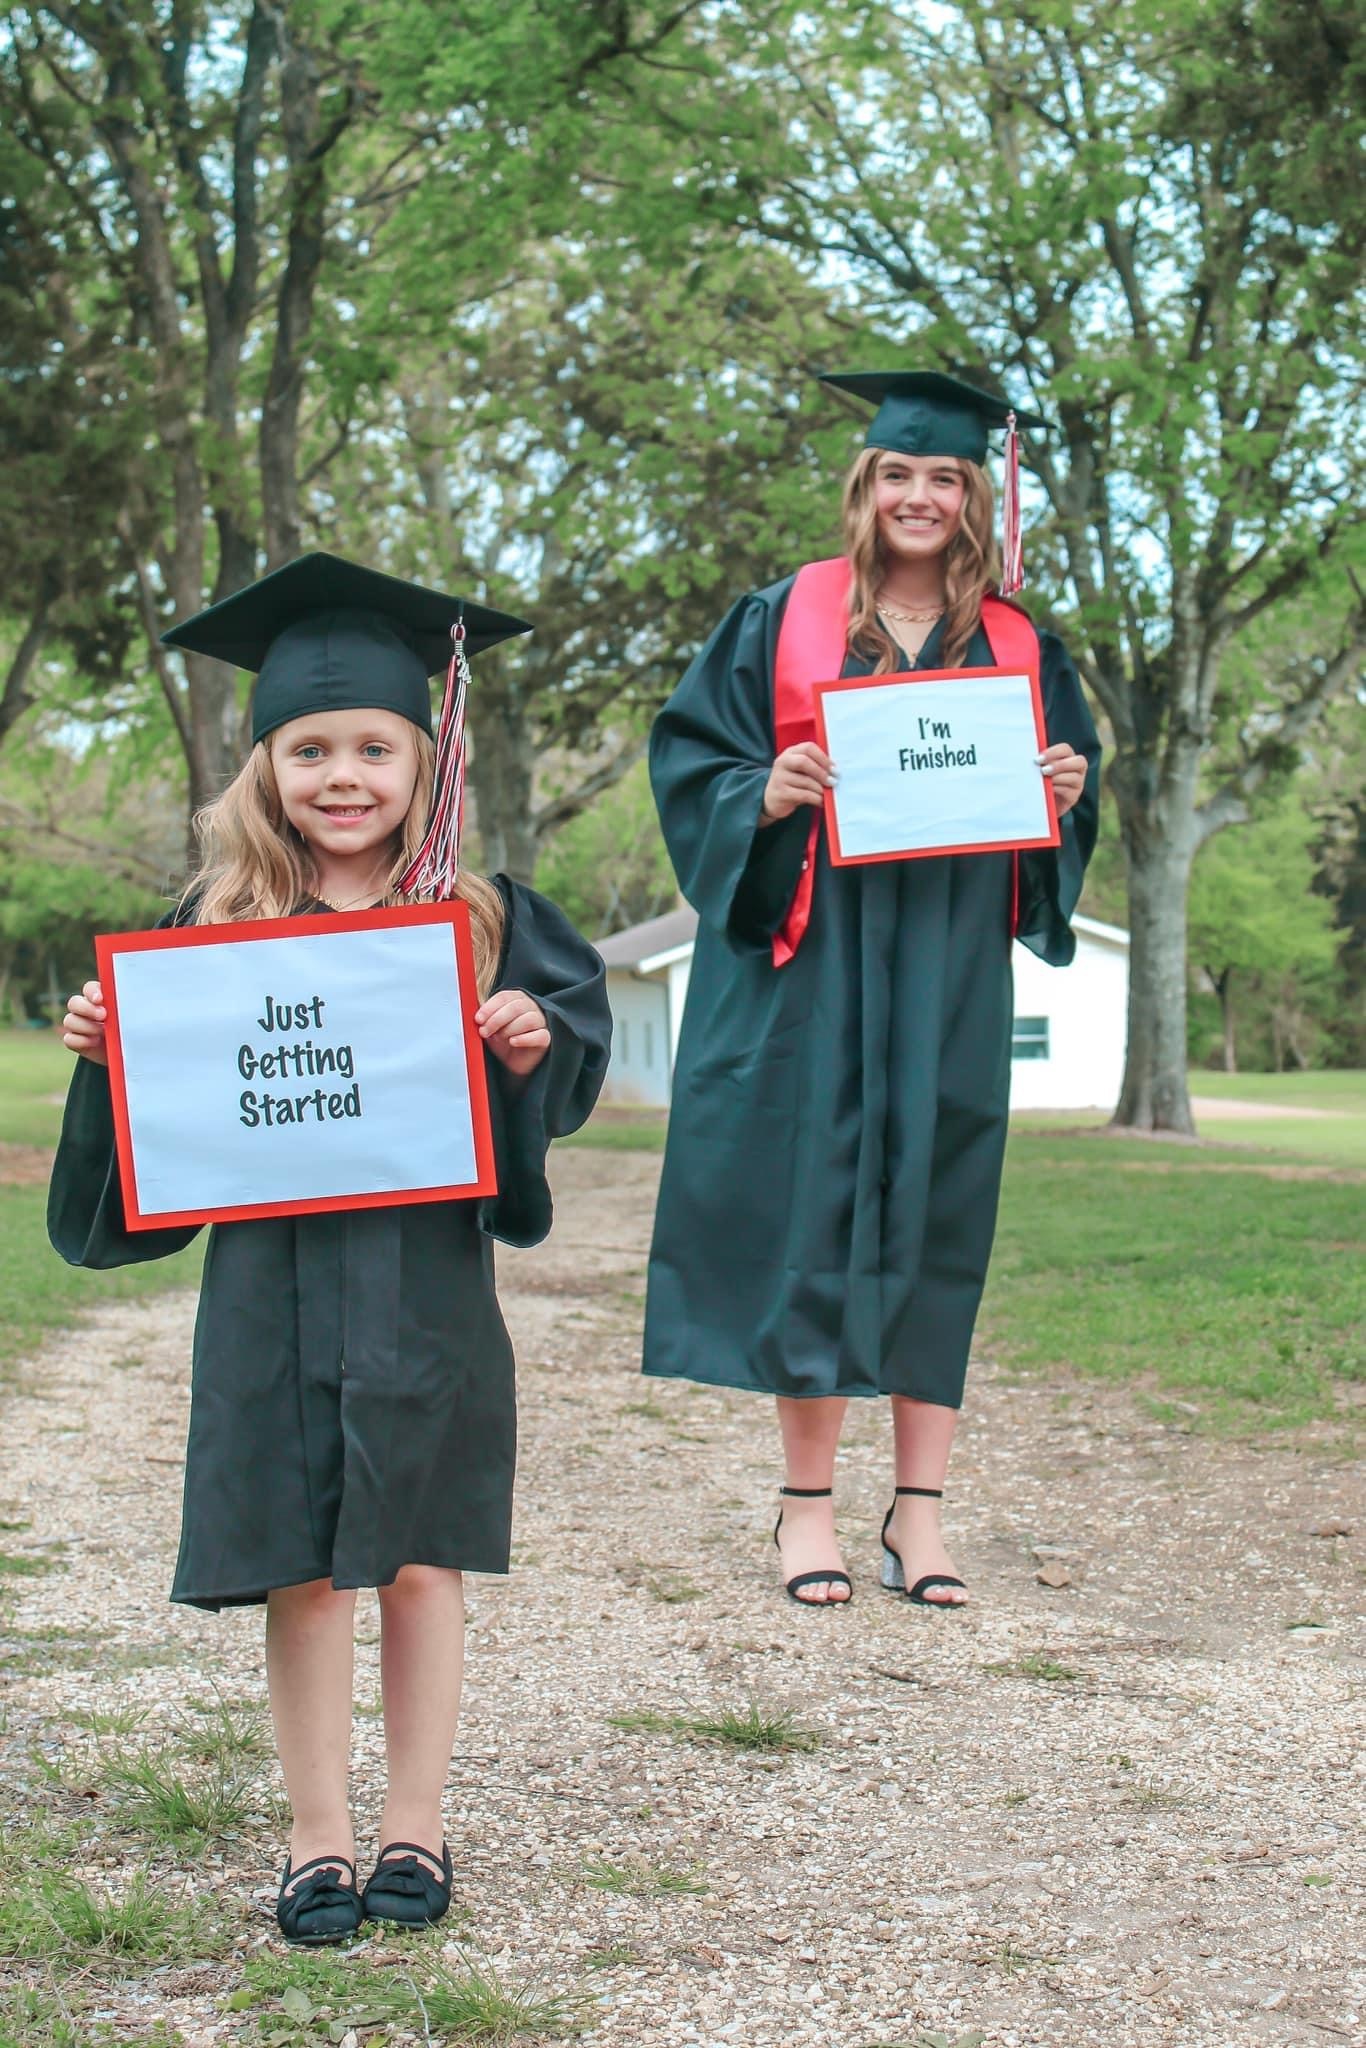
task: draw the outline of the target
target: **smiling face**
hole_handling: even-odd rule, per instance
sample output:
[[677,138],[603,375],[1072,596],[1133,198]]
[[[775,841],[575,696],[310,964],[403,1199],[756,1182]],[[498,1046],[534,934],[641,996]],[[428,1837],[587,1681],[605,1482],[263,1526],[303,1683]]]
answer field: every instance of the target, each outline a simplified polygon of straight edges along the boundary
[[878,459],[874,488],[878,538],[887,564],[923,562],[943,553],[960,529],[966,483],[961,465],[953,458],[909,456],[887,450]]
[[291,720],[270,736],[271,762],[286,818],[309,846],[322,873],[368,873],[394,853],[413,798],[418,769],[416,728],[399,714],[375,709],[329,711]]

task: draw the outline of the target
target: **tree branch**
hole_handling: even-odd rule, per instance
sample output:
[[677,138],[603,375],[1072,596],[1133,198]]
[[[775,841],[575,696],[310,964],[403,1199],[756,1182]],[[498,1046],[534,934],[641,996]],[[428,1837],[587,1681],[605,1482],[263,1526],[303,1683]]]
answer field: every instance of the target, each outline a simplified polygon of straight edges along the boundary
[[1316,724],[1326,705],[1360,679],[1366,655],[1366,603],[1359,604],[1348,638],[1335,654],[1312,673],[1298,696],[1259,723],[1256,739],[1238,765],[1195,811],[1200,844],[1226,826],[1247,822],[1253,799],[1287,755]]
[[616,784],[645,754],[648,746],[648,735],[640,735],[626,742],[603,764],[591,772],[574,788],[550,800],[533,813],[532,828],[538,842],[573,819],[599,795]]

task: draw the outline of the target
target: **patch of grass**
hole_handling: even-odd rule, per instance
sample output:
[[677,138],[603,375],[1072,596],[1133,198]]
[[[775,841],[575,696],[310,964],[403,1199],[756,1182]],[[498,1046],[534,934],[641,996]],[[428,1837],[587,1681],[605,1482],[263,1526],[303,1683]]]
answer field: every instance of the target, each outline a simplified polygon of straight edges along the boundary
[[182,1750],[198,1762],[230,1769],[245,1762],[258,1762],[270,1756],[272,1748],[266,1708],[256,1701],[233,1701],[217,1693],[211,1701],[192,1700],[187,1703],[191,1713],[183,1717],[177,1732]]
[[996,1948],[977,1958],[978,1962],[1008,1975],[1018,1974],[1033,1968],[1056,1961],[1055,1957],[1025,1951],[1009,1939],[999,1944]]
[[406,1970],[366,1968],[363,1940],[343,1959],[319,1956],[264,1956],[247,1962],[245,1987],[226,2002],[231,2011],[260,2005],[269,2008],[267,2041],[300,2045],[339,2040],[346,2031],[374,2027],[411,2029],[420,2039],[487,2044],[489,2048],[535,2039],[560,2038],[583,2030],[591,2016],[591,2004],[581,1993],[550,1990],[541,1980],[504,1981],[490,1964],[459,1953],[453,1962],[414,1941],[405,1952],[414,1959]]
[[1042,1653],[1031,1653],[1016,1661],[994,1662],[980,1667],[988,1674],[998,1676],[1019,1676],[1046,1682],[1064,1682],[1078,1679],[1080,1673]]
[[1366,1374],[1359,1331],[1366,1325],[1366,1260],[1352,1253],[1363,1243],[1360,1178],[1293,1180],[1247,1170],[1248,1155],[1228,1150],[1110,1140],[1014,1128],[1009,1146],[996,1248],[984,1311],[984,1334],[1013,1369],[1071,1371],[1190,1398],[1196,1428],[1243,1431],[1293,1426],[1335,1414],[1343,1387]]
[[588,1950],[584,1959],[589,1970],[601,1970],[630,1965],[638,1960],[638,1951],[626,1944],[616,1944]]
[[648,1121],[643,1114],[630,1119],[610,1119],[601,1111],[576,1132],[559,1141],[563,1145],[622,1151],[663,1152],[667,1128],[667,1117],[661,1111],[657,1121]]
[[0,1577],[35,1577],[44,1576],[58,1568],[58,1559],[33,1553],[23,1554],[0,1552]]
[[823,1740],[819,1732],[798,1723],[791,1708],[771,1713],[752,1701],[743,1712],[726,1711],[714,1719],[687,1719],[682,1723],[683,1731],[695,1740],[718,1743],[742,1750],[764,1752],[815,1751]]
[[204,1238],[173,1257],[109,1271],[90,1271],[69,1267],[48,1244],[45,1225],[46,1191],[40,1186],[0,1186],[0,1375],[33,1352],[50,1332],[73,1326],[85,1312],[107,1300],[136,1298],[175,1287],[194,1287],[198,1280]]
[[74,1063],[73,1055],[62,1045],[55,1030],[5,1029],[0,1030],[0,1143],[55,1147],[60,1130],[62,1107]]
[[678,1733],[685,1724],[679,1717],[667,1716],[651,1710],[631,1710],[624,1713],[606,1716],[609,1725],[627,1733]]
[[670,1419],[668,1410],[652,1398],[646,1399],[621,1406],[617,1411],[620,1416],[636,1416],[653,1421],[666,1421]]
[[121,1896],[100,1891],[64,1872],[45,1872],[0,1902],[0,1949],[22,1959],[83,1964],[97,1958],[169,1960],[186,1952],[203,1953],[209,1916],[170,1896],[139,1873]]
[[146,1723],[149,1709],[128,1707],[107,1710],[85,1709],[66,1709],[65,1719],[74,1726],[84,1729],[97,1737],[132,1735]]
[[703,1591],[680,1573],[661,1573],[646,1576],[643,1581],[645,1588],[655,1599],[664,1604],[680,1604],[703,1597]]
[[246,1771],[219,1756],[207,1768],[190,1775],[182,1769],[176,1756],[144,1751],[129,1760],[115,1759],[105,1772],[125,1821],[151,1842],[192,1850],[238,1833],[258,1803],[259,1766]]
[[819,1731],[799,1724],[792,1709],[770,1712],[754,1701],[742,1711],[727,1710],[713,1718],[662,1714],[649,1710],[634,1710],[606,1717],[609,1725],[630,1733],[665,1733],[701,1743],[720,1744],[740,1750],[773,1753],[792,1751],[809,1752],[819,1747],[823,1739]]
[[1150,1782],[1135,1784],[1125,1790],[1123,1801],[1125,1805],[1140,1811],[1172,1810],[1181,1807],[1188,1802],[1185,1793],[1165,1788]]
[[1012,1787],[1002,1796],[1000,1804],[1007,1808],[1017,1808],[1029,1802],[1031,1794],[1025,1787]]
[[594,1858],[583,1863],[580,1874],[583,1882],[593,1888],[617,1895],[644,1898],[678,1895],[703,1896],[709,1888],[697,1871],[680,1871],[661,1866],[652,1866],[638,1859],[618,1865],[604,1858]]

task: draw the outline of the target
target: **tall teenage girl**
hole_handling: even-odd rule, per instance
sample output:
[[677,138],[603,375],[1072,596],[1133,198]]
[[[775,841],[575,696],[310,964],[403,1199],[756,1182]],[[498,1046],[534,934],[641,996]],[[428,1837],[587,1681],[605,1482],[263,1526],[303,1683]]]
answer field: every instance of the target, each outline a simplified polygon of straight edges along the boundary
[[[967,1596],[941,1537],[939,1509],[995,1222],[1007,1119],[1012,1029],[1011,935],[1057,966],[1073,957],[1071,918],[1095,835],[1099,748],[1075,670],[1061,642],[1004,600],[986,459],[989,427],[1008,426],[1008,481],[1018,423],[1005,400],[934,372],[828,378],[878,406],[863,449],[844,482],[844,557],[813,565],[737,602],[690,667],[653,729],[650,772],[679,883],[701,917],[680,1044],[649,1278],[645,1372],[775,1395],[786,1472],[777,1538],[787,1591],[809,1605],[845,1602],[852,1590],[836,1538],[832,1492],[837,1445],[849,1397],[891,1396],[893,1498],[883,1526],[882,1583],[924,1605],[953,1606]],[[946,855],[843,868],[829,864],[819,806],[838,769],[816,742],[811,687],[818,680],[905,670],[1025,665],[1040,673],[1048,744],[1037,758],[1062,822],[1057,850]],[[1017,515],[1007,518],[1012,589],[1018,586]]]
[[[420,1924],[448,1908],[453,1871],[440,1817],[463,1679],[463,1572],[507,1570],[515,1451],[514,1361],[494,1291],[492,1240],[535,1244],[550,1227],[545,1148],[589,1114],[605,1069],[610,1029],[600,960],[550,903],[519,884],[448,868],[436,894],[457,896],[470,908],[499,1180],[497,1197],[232,1222],[211,1230],[196,1329],[180,1553],[171,1598],[208,1609],[264,1602],[266,1667],[276,1739],[294,1820],[277,1913],[286,1938],[308,1944],[343,1939],[369,1917]],[[322,555],[306,556],[172,631],[170,642],[257,669],[252,750],[243,770],[201,817],[202,868],[167,923],[214,924],[395,903],[424,845],[429,814],[456,816],[459,760],[447,753],[437,790],[428,675],[445,666],[458,613],[474,652],[525,628],[520,621]],[[101,987],[93,980],[70,999],[63,1034],[77,1061],[50,1193],[51,1241],[69,1262],[102,1268],[168,1254],[190,1241],[193,1229],[126,1231],[115,1160]],[[355,1590],[378,1586],[388,1783],[373,1874],[360,1889],[348,1793]]]

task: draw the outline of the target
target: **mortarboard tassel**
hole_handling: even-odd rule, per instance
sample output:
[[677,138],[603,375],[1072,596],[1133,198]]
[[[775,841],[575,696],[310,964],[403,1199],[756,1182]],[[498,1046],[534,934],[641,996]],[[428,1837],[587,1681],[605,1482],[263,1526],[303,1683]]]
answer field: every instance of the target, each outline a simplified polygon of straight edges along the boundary
[[438,728],[431,817],[420,849],[398,884],[400,893],[425,901],[448,901],[455,893],[463,819],[465,706],[470,674],[464,648],[466,632],[462,617],[451,627],[452,653],[448,667]]
[[1003,570],[1001,594],[1009,598],[1023,587],[1022,525],[1020,503],[1019,452],[1016,415],[1013,410],[1006,416],[1005,469],[1003,500]]

